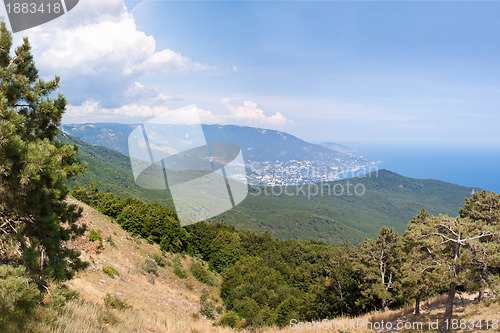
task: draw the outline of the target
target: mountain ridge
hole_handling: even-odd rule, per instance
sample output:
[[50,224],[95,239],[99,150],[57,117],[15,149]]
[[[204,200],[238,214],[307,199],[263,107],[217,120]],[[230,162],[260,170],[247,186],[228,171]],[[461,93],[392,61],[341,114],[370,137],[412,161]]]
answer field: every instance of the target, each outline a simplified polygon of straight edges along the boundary
[[[315,184],[278,187],[250,186],[247,198],[235,208],[210,220],[214,222],[224,222],[245,230],[260,232],[267,232],[282,239],[320,240],[330,244],[342,244],[345,240],[359,244],[364,237],[376,237],[382,226],[394,227],[397,231],[402,232],[406,229],[408,221],[419,212],[421,208],[426,208],[432,214],[443,213],[457,215],[460,208],[473,189],[437,180],[427,179],[420,180],[402,176],[387,170],[378,170],[377,172],[356,178]],[[67,184],[85,186],[95,182],[101,191],[114,193],[123,197],[134,197],[147,202],[157,202],[169,208],[174,208],[172,199],[168,190],[145,190],[136,185],[133,178],[128,157],[108,148],[93,146],[66,134],[59,134],[59,140],[79,147],[77,156],[89,165],[86,173],[70,180]],[[364,185],[364,195],[336,195],[332,192],[343,187],[346,191],[350,182],[352,191],[358,183],[358,193]],[[311,191],[323,189],[323,195],[309,195],[296,190],[311,187]],[[285,191],[294,195],[284,196]],[[326,196],[329,187],[331,194]]]
[[[352,153],[336,151],[318,144],[310,143],[288,133],[274,130],[235,125],[201,125],[207,143],[216,142],[229,142],[237,144],[240,148],[247,170],[246,174],[234,175],[235,179],[241,179],[247,177],[249,183],[255,185],[289,185],[313,183],[320,181],[340,179],[344,173],[359,170],[374,165],[377,161]],[[60,126],[63,132],[79,138],[89,144],[106,147],[128,155],[128,136],[137,125],[109,123],[88,123],[86,124],[67,124]]]

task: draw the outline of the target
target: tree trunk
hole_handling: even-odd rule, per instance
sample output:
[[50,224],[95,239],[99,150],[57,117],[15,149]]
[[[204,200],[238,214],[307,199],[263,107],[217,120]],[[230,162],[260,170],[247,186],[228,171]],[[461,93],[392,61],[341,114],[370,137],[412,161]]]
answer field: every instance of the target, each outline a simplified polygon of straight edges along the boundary
[[441,332],[449,331],[453,309],[453,303],[455,295],[456,289],[456,284],[455,282],[451,282],[449,288],[447,301],[446,308],[444,315],[443,322],[441,328]]
[[421,315],[420,314],[420,295],[421,294],[417,295],[415,302],[415,310],[414,312],[415,316]]
[[382,300],[382,308],[384,312],[385,312],[389,311],[388,302],[386,300]]
[[481,302],[483,299],[484,294],[484,290],[482,289],[481,289],[478,294],[477,301],[477,302]]

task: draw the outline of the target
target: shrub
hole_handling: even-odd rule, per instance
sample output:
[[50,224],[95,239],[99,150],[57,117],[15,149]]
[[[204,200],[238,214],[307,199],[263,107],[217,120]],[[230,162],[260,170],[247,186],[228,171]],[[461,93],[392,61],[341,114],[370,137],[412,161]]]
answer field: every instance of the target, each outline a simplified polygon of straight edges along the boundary
[[174,258],[173,263],[174,274],[183,279],[187,277],[187,274],[180,260],[180,258],[177,254]]
[[99,241],[100,245],[99,244],[99,248],[102,248],[103,246],[103,240],[101,234],[101,230],[91,230],[89,236],[89,240],[92,242]]
[[109,235],[106,239],[106,242],[112,246],[112,247],[116,247],[116,245],[113,239],[112,238],[111,234],[110,237]]
[[209,300],[209,294],[207,290],[205,289],[204,288],[201,296],[200,299],[200,314],[204,316],[209,319],[214,320],[215,318],[214,311],[215,313],[215,306]]
[[183,279],[185,279],[187,276],[186,272],[180,267],[175,267],[174,270],[174,274],[180,278]]
[[190,271],[195,278],[202,283],[203,283],[209,286],[218,286],[218,281],[215,275],[210,271],[203,266],[203,264],[197,261],[193,261],[190,267]]
[[113,267],[108,265],[108,266],[103,267],[103,272],[109,276],[109,277],[114,278],[116,274],[118,276],[120,275],[118,271]]
[[161,267],[165,267],[166,265],[166,261],[163,255],[158,253],[153,253],[151,256],[151,258],[155,261],[157,265]]
[[114,295],[107,293],[104,297],[104,303],[105,307],[114,309],[123,310],[127,309],[132,307],[129,304],[119,296],[118,295]]
[[232,311],[230,311],[226,313],[219,319],[218,325],[226,327],[237,328],[241,327],[241,319],[236,312]]
[[143,264],[142,263],[142,268],[147,272],[150,274],[157,276],[158,274],[158,266],[155,260],[151,259],[152,258],[147,258]]

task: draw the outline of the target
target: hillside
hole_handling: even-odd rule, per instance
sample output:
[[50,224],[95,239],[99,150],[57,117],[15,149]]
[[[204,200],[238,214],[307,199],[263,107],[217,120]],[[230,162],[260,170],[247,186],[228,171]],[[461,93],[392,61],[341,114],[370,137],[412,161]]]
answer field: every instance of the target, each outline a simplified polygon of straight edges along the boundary
[[[346,241],[358,243],[365,237],[375,238],[383,226],[394,227],[398,232],[403,233],[409,220],[419,212],[421,208],[426,208],[432,215],[441,213],[456,216],[466,197],[470,196],[473,189],[431,179],[424,180],[408,178],[386,170],[381,170],[361,177],[334,182],[322,183],[323,191],[319,183],[308,191],[308,186],[301,187],[275,188],[253,188],[247,199],[234,209],[214,219],[248,230],[259,232],[267,231],[278,238],[285,239],[320,240],[330,244],[342,244]],[[365,189],[364,194],[359,196],[354,193],[354,185]],[[340,189],[344,189],[344,194],[337,196],[334,192],[340,193]],[[347,187],[351,188],[351,195],[347,194]],[[281,195],[271,195],[274,193],[281,193]],[[286,195],[287,192],[295,195]]]
[[84,142],[78,138],[72,137],[61,132],[58,136],[58,140],[78,147],[77,157],[82,161],[87,164],[87,171],[81,175],[70,179],[67,183],[72,187],[77,184],[84,186],[94,183],[98,185],[101,190],[118,194],[124,197],[133,197],[148,202],[157,202],[169,207],[173,207],[172,201],[168,191],[164,191],[150,190],[141,188],[135,184],[131,169],[130,158],[114,150],[100,146],[93,146]]
[[[382,226],[394,227],[400,233],[405,231],[408,222],[423,206],[433,214],[445,213],[455,217],[465,198],[470,196],[473,189],[431,179],[423,180],[408,178],[386,170],[380,171],[354,179],[323,183],[323,195],[314,195],[315,191],[321,194],[319,185],[292,186],[280,188],[252,186],[246,199],[236,208],[211,220],[222,221],[240,228],[257,232],[268,232],[277,237],[283,239],[319,240],[332,244],[342,244],[347,240],[356,244],[366,237],[376,237]],[[167,191],[147,190],[138,187],[134,182],[128,157],[108,148],[89,145],[76,138],[66,135],[60,135],[60,140],[79,146],[78,157],[89,165],[86,173],[71,180],[69,186],[79,184],[85,186],[92,183],[97,183],[101,191],[114,193],[123,197],[134,197],[147,202],[156,202],[173,209],[171,196]],[[352,193],[356,184],[362,184],[366,192],[360,196],[347,194],[347,187],[351,186]],[[336,195],[342,187],[345,191],[344,195]],[[295,194],[290,196],[284,193]],[[282,195],[269,195],[274,193]]]
[[[90,267],[80,273],[73,279],[67,282],[68,287],[79,292],[79,299],[67,303],[52,327],[51,332],[83,333],[106,332],[134,332],[211,333],[255,332],[255,330],[235,329],[213,326],[213,321],[199,315],[201,294],[203,290],[207,290],[216,304],[221,305],[219,287],[210,287],[197,281],[189,271],[189,264],[197,259],[166,253],[163,257],[166,263],[166,267],[157,267],[156,271],[149,269],[145,264],[151,257],[162,256],[157,245],[148,244],[144,239],[132,237],[117,224],[87,205],[71,199],[70,201],[77,204],[83,208],[83,214],[79,222],[88,226],[87,235],[74,241],[72,245],[82,251],[82,257],[90,263]],[[384,312],[373,312],[357,317],[334,318],[331,322],[340,325],[350,319],[373,323],[390,322],[395,326],[399,323],[421,322],[425,324],[441,317],[444,310],[445,295],[431,299],[422,305],[421,315],[417,317],[411,314],[412,307]],[[489,320],[497,319],[497,314],[500,309],[500,302],[487,299],[480,303],[473,302],[476,295],[462,295],[456,302],[456,319]],[[323,329],[294,329],[289,326],[281,329],[271,327],[259,329],[260,333],[323,332]],[[103,249],[97,249],[98,241],[90,242],[88,238],[91,230],[100,230],[103,241]],[[120,301],[116,302],[115,306],[121,302],[126,305],[123,309],[106,306],[105,299],[107,294],[117,297]],[[188,273],[185,279],[175,275],[173,263],[176,259],[180,259],[181,269]],[[103,272],[105,266],[112,266],[120,273],[112,278]],[[371,330],[355,329],[350,332],[375,332]],[[376,332],[392,332],[399,330],[381,330]],[[483,330],[490,333],[496,330]]]
[[[73,306],[81,311],[82,306],[90,317],[93,311],[97,316],[101,311],[106,314],[99,306],[103,307],[106,294],[117,296],[131,308],[123,311],[113,311],[107,325],[100,327],[99,318],[91,318],[94,322],[89,332],[143,332],[147,331],[160,332],[186,332],[187,327],[208,326],[212,325],[207,320],[199,317],[200,323],[196,323],[194,315],[199,312],[199,300],[203,289],[207,290],[218,300],[216,288],[203,285],[190,275],[183,279],[175,275],[173,265],[174,260],[179,260],[186,270],[193,259],[167,253],[164,259],[167,265],[163,267],[155,267],[156,271],[147,266],[148,258],[162,255],[157,245],[148,244],[145,240],[132,237],[117,224],[87,205],[71,200],[84,208],[80,223],[87,225],[87,237],[77,239],[72,246],[82,251],[82,258],[90,263],[89,267],[66,284],[72,289],[77,290],[85,302]],[[83,332],[83,325],[89,324],[67,319],[63,316],[60,321],[70,332]],[[103,250],[97,249],[96,244],[87,240],[91,230],[102,232]],[[119,273],[112,278],[103,272],[103,268],[112,266]]]

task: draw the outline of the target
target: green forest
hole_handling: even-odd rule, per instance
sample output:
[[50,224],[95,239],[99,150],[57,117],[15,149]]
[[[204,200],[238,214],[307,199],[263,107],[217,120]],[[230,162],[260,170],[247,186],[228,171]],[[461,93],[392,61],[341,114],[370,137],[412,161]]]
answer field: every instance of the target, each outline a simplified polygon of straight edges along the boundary
[[[287,325],[291,319],[310,321],[347,315],[357,315],[374,310],[384,310],[401,307],[409,302],[415,302],[417,314],[421,302],[437,294],[448,292],[454,297],[456,290],[476,291],[491,288],[496,289],[500,271],[500,224],[500,195],[483,191],[467,199],[457,218],[444,215],[432,216],[424,209],[408,223],[408,230],[401,236],[392,228],[383,227],[376,239],[365,238],[359,245],[332,246],[318,241],[280,240],[267,233],[260,234],[239,230],[227,224],[201,222],[184,228],[180,226],[174,212],[160,205],[100,192],[96,185],[85,188],[75,186],[73,196],[113,218],[127,231],[159,244],[163,251],[187,253],[208,262],[210,269],[222,275],[221,296],[229,313],[246,326]],[[451,302],[449,316],[452,312]]]

